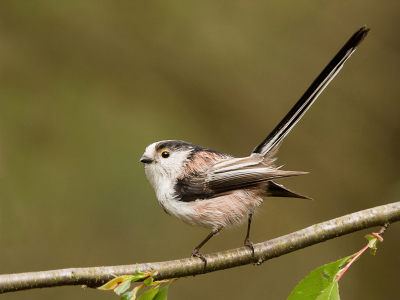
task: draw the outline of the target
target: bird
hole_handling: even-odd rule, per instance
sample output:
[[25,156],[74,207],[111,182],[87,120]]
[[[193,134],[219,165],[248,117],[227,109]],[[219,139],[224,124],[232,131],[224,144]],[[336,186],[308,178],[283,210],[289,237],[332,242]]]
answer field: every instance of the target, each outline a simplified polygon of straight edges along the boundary
[[282,170],[274,164],[275,156],[285,137],[310,107],[330,82],[338,73],[359,45],[369,33],[370,29],[364,26],[355,32],[325,68],[282,120],[274,129],[259,145],[255,147],[250,156],[240,158],[205,147],[178,140],[165,140],[153,143],[147,146],[140,160],[145,166],[145,173],[147,178],[154,190],[159,203],[166,213],[188,224],[211,229],[211,233],[197,246],[193,250],[190,257],[199,257],[207,267],[207,258],[199,252],[201,247],[224,228],[243,223],[247,220],[247,232],[244,242],[244,246],[249,247],[254,258],[254,246],[250,239],[250,230],[253,215],[265,197],[286,197],[312,199],[295,192],[274,181],[279,179],[306,174],[307,172]]

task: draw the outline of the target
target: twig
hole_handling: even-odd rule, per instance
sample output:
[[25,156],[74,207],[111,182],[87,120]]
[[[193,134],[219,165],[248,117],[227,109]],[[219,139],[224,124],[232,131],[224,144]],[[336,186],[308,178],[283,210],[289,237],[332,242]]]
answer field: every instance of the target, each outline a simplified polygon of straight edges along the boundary
[[119,275],[134,274],[137,267],[140,271],[157,270],[159,275],[154,276],[154,280],[159,280],[203,274],[253,263],[260,264],[267,260],[331,239],[364,229],[389,223],[393,223],[400,220],[400,201],[354,213],[308,227],[304,229],[272,240],[254,245],[255,253],[254,258],[249,247],[244,247],[222,252],[207,255],[207,267],[204,269],[204,263],[199,258],[190,258],[172,261],[118,266],[83,268],[76,268],[37,272],[24,273],[8,275],[0,275],[0,293],[39,288],[72,285],[84,285],[90,287],[99,287],[114,277],[110,274]]
[[[369,248],[370,248],[370,243],[368,243],[365,247],[355,254],[347,264],[341,271],[339,276],[338,276],[336,280],[338,283],[341,278],[347,271],[352,264]],[[366,235],[371,237],[373,236],[381,242],[383,242],[383,238],[381,236],[384,234],[388,227],[390,223],[388,222],[384,224],[384,225],[378,233],[372,233],[372,235]]]

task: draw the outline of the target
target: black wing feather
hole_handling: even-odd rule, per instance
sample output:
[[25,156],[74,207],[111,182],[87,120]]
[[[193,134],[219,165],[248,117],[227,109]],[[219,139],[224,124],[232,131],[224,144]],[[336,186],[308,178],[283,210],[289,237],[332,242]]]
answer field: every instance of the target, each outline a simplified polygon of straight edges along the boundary
[[193,174],[186,177],[182,179],[178,179],[175,185],[175,193],[177,196],[177,200],[185,202],[189,202],[211,198],[215,195],[215,192],[207,188],[205,184],[205,175],[201,176],[197,174],[193,173]]

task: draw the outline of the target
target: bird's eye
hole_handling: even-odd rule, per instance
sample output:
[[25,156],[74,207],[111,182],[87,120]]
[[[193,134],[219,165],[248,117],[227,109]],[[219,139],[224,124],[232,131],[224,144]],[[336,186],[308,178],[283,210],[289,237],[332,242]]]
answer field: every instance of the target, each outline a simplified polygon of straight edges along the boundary
[[167,151],[165,150],[161,152],[161,156],[164,158],[168,158],[170,155],[171,154]]

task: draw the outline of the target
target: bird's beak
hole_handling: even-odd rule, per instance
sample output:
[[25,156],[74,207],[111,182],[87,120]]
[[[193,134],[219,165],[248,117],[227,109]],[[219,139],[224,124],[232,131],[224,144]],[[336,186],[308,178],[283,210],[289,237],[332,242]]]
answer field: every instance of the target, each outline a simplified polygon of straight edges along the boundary
[[147,164],[149,164],[153,162],[154,162],[154,160],[147,157],[143,155],[140,160],[140,162]]

